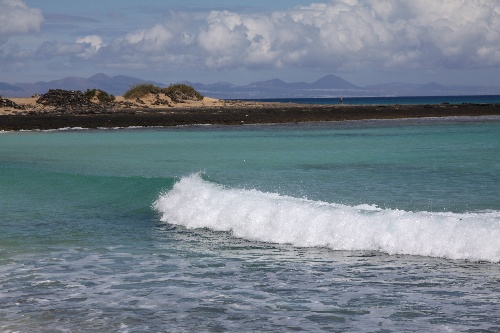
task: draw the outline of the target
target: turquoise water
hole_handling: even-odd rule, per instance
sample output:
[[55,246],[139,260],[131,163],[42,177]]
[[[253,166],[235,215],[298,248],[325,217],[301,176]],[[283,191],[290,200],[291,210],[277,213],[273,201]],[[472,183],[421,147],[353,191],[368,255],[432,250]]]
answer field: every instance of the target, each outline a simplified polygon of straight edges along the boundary
[[481,117],[232,127],[198,126],[175,128],[18,132],[0,133],[0,332],[192,331],[359,331],[382,332],[419,331],[499,331],[500,193],[500,119]]

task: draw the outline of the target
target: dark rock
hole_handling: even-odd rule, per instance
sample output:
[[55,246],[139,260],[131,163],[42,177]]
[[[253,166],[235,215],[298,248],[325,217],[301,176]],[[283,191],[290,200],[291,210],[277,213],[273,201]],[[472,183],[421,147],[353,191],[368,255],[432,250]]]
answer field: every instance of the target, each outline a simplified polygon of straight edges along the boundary
[[93,107],[96,105],[90,101],[85,96],[81,91],[72,91],[57,89],[51,89],[46,93],[42,95],[38,98],[37,103],[47,106],[59,107],[70,108],[68,109],[87,107]]
[[0,97],[0,107],[7,107],[22,110],[24,109],[24,107],[17,104],[11,100],[7,99],[4,99]]
[[168,101],[168,100],[161,99],[159,94],[156,94],[155,99],[155,101],[151,104],[156,105],[162,105],[171,106],[169,102]]

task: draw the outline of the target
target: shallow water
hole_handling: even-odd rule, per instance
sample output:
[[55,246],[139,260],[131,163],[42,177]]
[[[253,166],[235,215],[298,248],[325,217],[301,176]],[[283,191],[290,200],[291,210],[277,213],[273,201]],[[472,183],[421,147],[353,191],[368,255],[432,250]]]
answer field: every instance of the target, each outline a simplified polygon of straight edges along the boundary
[[375,121],[299,125],[117,130],[2,133],[0,143],[0,332],[185,331],[337,331],[348,332],[477,331],[494,332],[500,330],[500,265],[500,140],[498,119],[467,119]]

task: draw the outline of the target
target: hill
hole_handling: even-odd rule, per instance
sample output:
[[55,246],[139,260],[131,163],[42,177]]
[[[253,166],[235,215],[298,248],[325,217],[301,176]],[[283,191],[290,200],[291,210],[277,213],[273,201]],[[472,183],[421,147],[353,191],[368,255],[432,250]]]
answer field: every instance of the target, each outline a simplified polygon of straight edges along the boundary
[[[187,81],[178,82],[191,86],[205,96],[223,99],[255,99],[278,98],[337,98],[341,96],[347,97],[382,96],[442,96],[465,95],[500,95],[500,87],[444,85],[434,82],[423,84],[411,84],[398,82],[370,85],[362,87],[354,84],[340,77],[331,74],[322,77],[313,82],[286,82],[278,78],[262,81],[253,82],[246,85],[237,85],[227,82],[219,82],[210,84],[194,83]],[[11,97],[27,97],[32,95],[45,93],[50,89],[60,89],[84,91],[88,89],[99,89],[117,96],[122,95],[133,86],[140,84],[151,84],[166,88],[165,84],[122,75],[112,77],[101,73],[88,78],[74,77],[68,77],[57,80],[45,82],[11,84],[7,83],[0,83],[0,96]]]
[[132,86],[139,84],[149,83],[164,86],[163,84],[128,76],[120,75],[112,77],[105,74],[100,73],[88,78],[74,77],[68,77],[51,81],[41,81],[34,83],[0,84],[0,95],[3,95],[11,97],[27,97],[36,94],[43,94],[52,89],[56,89],[77,90],[84,91],[88,89],[99,89],[114,95],[121,95]]

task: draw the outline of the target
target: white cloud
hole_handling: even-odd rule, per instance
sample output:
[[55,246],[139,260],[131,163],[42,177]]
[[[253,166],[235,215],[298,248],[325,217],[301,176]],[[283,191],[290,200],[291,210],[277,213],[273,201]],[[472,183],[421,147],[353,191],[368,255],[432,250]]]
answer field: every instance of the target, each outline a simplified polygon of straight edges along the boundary
[[103,40],[100,36],[96,35],[91,35],[83,37],[77,39],[76,42],[77,43],[89,44],[89,45],[92,50],[97,52],[100,48],[104,45]]
[[162,24],[157,24],[149,29],[141,30],[130,33],[125,36],[124,41],[130,44],[136,45],[143,52],[153,52],[162,50],[168,45],[169,41],[173,38],[173,34]]
[[[327,71],[374,69],[465,69],[500,67],[500,5],[497,0],[420,0],[416,1],[398,0],[331,0],[267,14],[240,13],[228,11],[212,11],[205,14],[174,13],[169,17],[146,28],[125,33],[119,38],[105,41],[101,36],[91,35],[79,38],[74,42],[45,42],[38,48],[37,56],[70,58],[72,62],[82,61],[102,66],[164,69],[169,68],[193,68],[230,69],[321,68]],[[0,5],[5,8],[6,4],[20,4],[26,13],[31,11],[19,0],[0,0]]]
[[185,67],[196,66],[200,61],[200,53],[204,53],[197,44],[199,22],[189,15],[185,13],[174,13],[163,22],[156,24],[150,28],[133,31],[111,41],[102,47],[97,55],[105,66],[115,68],[138,68],[142,69],[153,68],[157,70],[174,67]]
[[36,52],[37,58],[46,58],[48,59],[56,57],[76,57],[86,59],[88,59],[96,55],[101,48],[105,46],[101,37],[97,35],[91,35],[79,38],[74,42],[69,42],[47,41],[40,45]]
[[251,45],[251,41],[248,40],[247,27],[243,25],[240,15],[226,11],[221,12],[211,12],[207,18],[208,26],[200,31],[198,40],[201,47],[210,56],[207,60],[207,64],[211,67],[220,67],[233,66],[238,64],[239,60],[237,56],[238,52],[247,50]]
[[83,37],[77,39],[76,42],[78,44],[82,44],[85,46],[85,50],[82,52],[78,54],[80,56],[84,58],[88,58],[96,54],[104,45],[103,39],[100,36],[96,35],[91,35]]
[[433,67],[475,67],[500,65],[500,6],[496,0],[446,0],[437,2],[432,0],[409,1],[395,0],[380,1],[372,0],[338,0],[325,3],[315,3],[285,12],[277,12],[267,16],[247,15],[228,12],[211,12],[206,19],[205,26],[200,33],[200,45],[208,56],[206,63],[211,67],[268,65],[276,67],[283,66],[329,66],[333,68],[356,68],[367,66],[428,68]]
[[39,31],[44,19],[41,11],[38,9],[28,7],[22,0],[0,0],[0,35],[7,35],[22,34]]

